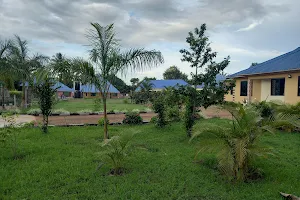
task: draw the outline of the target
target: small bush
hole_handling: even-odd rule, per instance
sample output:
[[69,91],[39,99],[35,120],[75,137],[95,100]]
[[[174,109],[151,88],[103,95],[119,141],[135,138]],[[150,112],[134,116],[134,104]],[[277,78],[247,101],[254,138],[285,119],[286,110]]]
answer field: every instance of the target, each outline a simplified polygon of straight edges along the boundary
[[128,111],[129,110],[125,109],[120,112],[124,113],[127,113]]
[[39,108],[35,108],[33,109],[29,109],[26,113],[29,115],[37,115],[41,114],[41,110]]
[[83,109],[85,110],[81,110],[76,113],[80,114],[86,114],[93,113],[93,111],[88,109]]
[[140,111],[139,109],[133,109],[132,112],[137,113],[141,112]]
[[[105,119],[103,118],[105,117],[101,117],[98,121],[98,125],[100,126],[104,126]],[[109,120],[108,119],[106,120],[107,124],[109,124]]]
[[151,118],[150,123],[156,124],[158,119],[156,116],[155,116]]
[[123,98],[123,103],[126,104],[130,103],[129,102],[129,101],[126,97],[124,100]]
[[120,113],[120,110],[115,109],[113,112],[116,113]]
[[145,108],[144,111],[148,113],[151,112],[153,112],[153,110],[149,108]]
[[52,114],[70,114],[70,112],[66,110],[62,109],[56,109],[52,111]]
[[12,114],[20,114],[21,112],[21,110],[17,108],[15,109],[9,110],[8,112]]
[[260,101],[262,102],[252,103],[252,105],[257,109],[258,109],[261,114],[261,117],[265,118],[269,118],[270,117],[274,114],[274,110],[271,105],[268,102],[264,101]]
[[123,123],[126,124],[142,124],[143,122],[143,120],[139,113],[133,112],[129,112],[125,114],[125,118],[123,119]]

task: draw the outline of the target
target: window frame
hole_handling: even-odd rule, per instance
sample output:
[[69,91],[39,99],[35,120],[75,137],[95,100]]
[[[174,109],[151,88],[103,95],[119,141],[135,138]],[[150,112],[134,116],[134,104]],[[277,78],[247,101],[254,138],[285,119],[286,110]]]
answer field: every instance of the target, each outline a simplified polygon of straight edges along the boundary
[[97,93],[91,93],[91,97],[93,97],[97,96]]
[[[241,81],[240,84],[240,96],[248,96],[248,82],[246,79],[245,81]],[[244,94],[242,91],[243,88],[242,85],[244,83],[246,82],[246,91]]]
[[[285,78],[272,78],[271,81],[271,87],[270,90],[271,88],[270,96],[285,96]],[[280,89],[281,91],[281,87],[279,84],[280,88],[279,87],[280,94],[276,94],[276,88],[274,93],[275,94],[271,93],[274,91],[272,91],[273,85],[273,81],[276,80],[274,81],[279,80],[279,81],[283,80],[283,84],[284,82],[283,87],[283,91],[282,95],[281,92]],[[282,82],[278,83],[281,84],[281,83]],[[274,86],[276,87],[276,85]]]
[[300,96],[300,76],[298,76],[298,96]]

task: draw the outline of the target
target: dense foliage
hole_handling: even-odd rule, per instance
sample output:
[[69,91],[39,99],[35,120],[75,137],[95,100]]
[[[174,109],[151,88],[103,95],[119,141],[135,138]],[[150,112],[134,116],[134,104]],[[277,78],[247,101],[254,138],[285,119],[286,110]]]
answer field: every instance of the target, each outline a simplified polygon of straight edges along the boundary
[[142,118],[138,112],[128,112],[125,114],[125,118],[123,120],[123,124],[131,124],[129,125],[141,124],[143,123],[143,119]]
[[163,77],[165,80],[174,79],[181,79],[187,81],[188,81],[188,75],[180,71],[178,67],[176,66],[172,66],[165,70],[164,74],[163,72]]
[[157,118],[156,123],[155,123],[157,127],[163,127],[167,124],[166,117],[166,103],[164,99],[163,95],[161,95],[153,101],[153,109],[156,114],[157,112]]

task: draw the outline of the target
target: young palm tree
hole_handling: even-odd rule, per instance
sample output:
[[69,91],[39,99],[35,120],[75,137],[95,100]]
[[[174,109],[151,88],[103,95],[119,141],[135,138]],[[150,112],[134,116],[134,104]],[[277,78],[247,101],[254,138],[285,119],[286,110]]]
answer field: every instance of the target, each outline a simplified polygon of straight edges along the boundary
[[53,73],[57,74],[58,81],[59,81],[68,85],[71,83],[72,83],[73,80],[71,80],[72,75],[71,73],[70,60],[66,58],[63,54],[59,53],[56,53],[50,60],[50,66]]
[[132,70],[142,70],[148,67],[156,66],[161,63],[163,63],[163,58],[160,52],[153,50],[149,51],[142,49],[130,49],[126,51],[121,51],[119,41],[116,37],[113,23],[107,26],[102,26],[97,23],[91,23],[92,27],[94,27],[87,32],[87,37],[89,40],[91,49],[90,54],[91,61],[94,63],[95,71],[99,76],[91,80],[96,86],[99,90],[103,99],[104,111],[104,139],[108,139],[107,124],[107,109],[106,105],[107,97],[110,85],[108,81],[111,76],[120,73],[125,73],[129,68]]
[[255,156],[262,155],[267,152],[266,149],[257,145],[259,138],[264,134],[268,132],[273,133],[272,125],[277,121],[291,122],[289,123],[300,128],[299,120],[291,116],[279,114],[272,117],[268,120],[263,120],[258,110],[250,106],[243,107],[242,105],[237,108],[227,108],[232,115],[232,121],[226,122],[221,126],[213,124],[206,124],[204,127],[202,123],[200,127],[195,127],[195,132],[192,137],[193,138],[202,136],[200,140],[201,145],[200,149],[197,153],[197,156],[200,152],[209,150],[216,152],[219,165],[219,168],[225,175],[238,181],[244,181],[249,174],[249,170],[251,159]]
[[33,76],[37,69],[42,67],[45,62],[49,59],[45,56],[37,54],[32,57],[29,56],[28,42],[26,40],[22,40],[18,35],[16,35],[11,50],[11,57],[10,61],[13,67],[15,68],[19,78],[22,82],[22,106],[26,106],[25,97],[25,81],[29,82],[33,81],[34,77]]

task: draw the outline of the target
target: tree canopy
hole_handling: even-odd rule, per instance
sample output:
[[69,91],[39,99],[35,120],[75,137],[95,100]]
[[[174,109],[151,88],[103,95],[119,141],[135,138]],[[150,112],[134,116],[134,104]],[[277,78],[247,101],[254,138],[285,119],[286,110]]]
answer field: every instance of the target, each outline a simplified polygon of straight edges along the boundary
[[177,66],[173,66],[169,67],[163,74],[163,78],[166,80],[171,79],[182,79],[186,81],[188,80],[188,75],[184,73],[181,72]]

